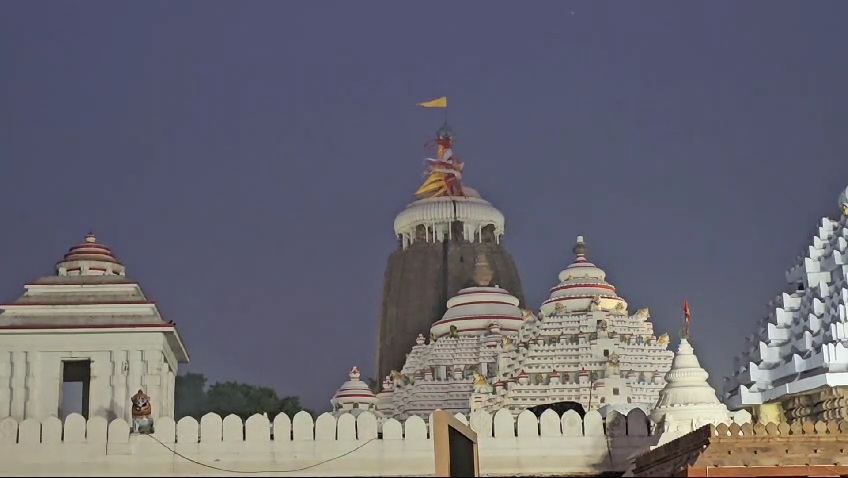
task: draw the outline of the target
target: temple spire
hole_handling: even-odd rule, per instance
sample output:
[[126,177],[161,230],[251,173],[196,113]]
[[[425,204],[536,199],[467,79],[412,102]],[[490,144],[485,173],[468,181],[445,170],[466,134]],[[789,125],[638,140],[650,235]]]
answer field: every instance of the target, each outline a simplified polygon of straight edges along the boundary
[[575,255],[576,255],[579,260],[581,258],[585,259],[588,254],[588,248],[584,240],[584,236],[580,235],[577,238],[575,245],[572,250]]

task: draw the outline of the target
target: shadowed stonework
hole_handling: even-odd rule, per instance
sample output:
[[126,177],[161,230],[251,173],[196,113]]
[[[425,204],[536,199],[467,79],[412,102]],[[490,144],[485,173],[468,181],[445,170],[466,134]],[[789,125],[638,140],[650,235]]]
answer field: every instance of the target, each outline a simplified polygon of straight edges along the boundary
[[473,280],[475,259],[479,253],[485,254],[494,275],[491,283],[505,289],[519,299],[521,307],[525,307],[523,290],[516,265],[502,244],[495,243],[494,236],[483,231],[483,242],[471,242],[461,239],[445,242],[414,242],[406,248],[395,251],[389,258],[386,271],[379,334],[378,375],[381,379],[394,370],[399,370],[403,367],[405,355],[415,343],[418,333],[428,337],[431,324],[440,319],[447,309],[446,302],[461,289],[470,285]]

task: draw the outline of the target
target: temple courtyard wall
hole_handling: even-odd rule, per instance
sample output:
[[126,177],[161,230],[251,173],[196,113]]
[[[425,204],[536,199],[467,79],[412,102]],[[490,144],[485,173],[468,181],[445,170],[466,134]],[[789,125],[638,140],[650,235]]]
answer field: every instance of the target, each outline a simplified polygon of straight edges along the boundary
[[[64,422],[53,416],[43,420],[27,419],[19,423],[11,417],[0,419],[0,476],[235,476],[247,473],[257,476],[433,476],[435,472],[432,432],[429,422],[415,416],[402,423],[391,418],[379,426],[376,416],[367,411],[355,416],[346,412],[338,417],[325,413],[314,419],[304,411],[291,418],[281,413],[271,422],[263,415],[255,415],[244,421],[234,414],[223,418],[215,414],[207,414],[199,421],[187,416],[177,422],[167,417],[157,418],[154,435],[131,434],[130,425],[123,418],[111,421],[98,417],[88,420],[77,414],[68,415]],[[481,474],[485,476],[556,476],[624,472],[631,457],[657,443],[658,437],[649,435],[649,421],[641,410],[635,409],[625,417],[614,412],[604,419],[597,411],[589,411],[583,419],[573,410],[560,416],[550,409],[538,418],[527,410],[514,418],[508,410],[501,410],[493,415],[483,412],[472,413],[470,424],[478,434]],[[460,420],[469,424],[468,417],[458,414]]]

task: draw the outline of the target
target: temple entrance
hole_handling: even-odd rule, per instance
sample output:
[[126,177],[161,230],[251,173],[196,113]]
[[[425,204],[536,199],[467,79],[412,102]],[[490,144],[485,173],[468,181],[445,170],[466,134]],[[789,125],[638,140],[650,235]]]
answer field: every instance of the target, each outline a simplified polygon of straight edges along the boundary
[[62,362],[62,381],[60,394],[59,413],[59,417],[63,420],[72,413],[78,413],[87,419],[89,418],[89,401],[91,370],[91,360],[67,360]]

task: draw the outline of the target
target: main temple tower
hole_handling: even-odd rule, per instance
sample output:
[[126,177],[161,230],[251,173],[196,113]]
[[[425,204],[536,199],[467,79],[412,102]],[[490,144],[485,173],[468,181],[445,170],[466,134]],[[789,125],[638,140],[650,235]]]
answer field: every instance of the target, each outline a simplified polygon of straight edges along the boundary
[[493,274],[492,284],[502,287],[518,298],[522,308],[524,304],[523,290],[515,263],[502,244],[505,227],[504,215],[480,196],[478,192],[462,183],[463,164],[453,153],[454,135],[446,122],[437,132],[434,144],[437,158],[428,158],[427,178],[416,193],[416,200],[399,213],[394,222],[394,230],[398,240],[398,249],[390,255],[386,270],[379,330],[377,369],[379,379],[403,367],[406,354],[419,334],[428,334],[432,323],[440,319],[447,309],[447,301],[461,289],[472,285],[476,258],[482,253],[488,258]]

